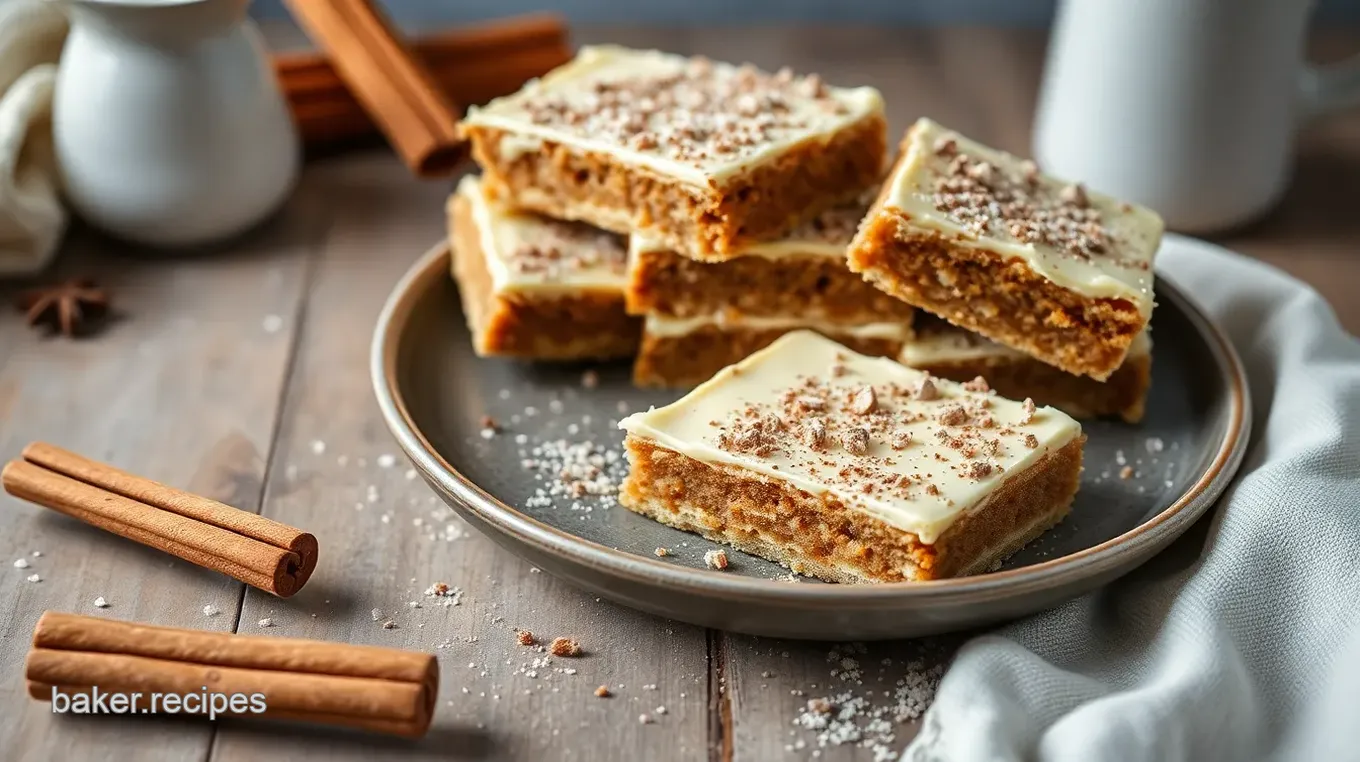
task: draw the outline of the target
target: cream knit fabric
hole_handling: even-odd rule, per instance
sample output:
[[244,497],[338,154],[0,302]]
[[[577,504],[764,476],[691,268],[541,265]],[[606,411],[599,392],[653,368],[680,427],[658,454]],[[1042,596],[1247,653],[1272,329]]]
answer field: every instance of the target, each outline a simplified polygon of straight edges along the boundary
[[61,10],[41,0],[0,0],[0,277],[37,272],[51,260],[65,228],[67,214],[61,202],[51,134],[51,107],[58,59],[69,24]]

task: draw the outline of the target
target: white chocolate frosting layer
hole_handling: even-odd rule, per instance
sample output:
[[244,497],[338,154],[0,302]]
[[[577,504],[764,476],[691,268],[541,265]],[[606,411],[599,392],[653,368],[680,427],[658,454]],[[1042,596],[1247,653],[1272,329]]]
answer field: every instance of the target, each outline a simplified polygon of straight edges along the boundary
[[[751,244],[731,257],[754,256],[772,260],[795,257],[843,258],[860,222],[867,212],[872,196],[867,196],[862,200],[830,209],[795,228],[786,236],[778,240]],[[635,265],[639,254],[674,250],[662,239],[640,231],[630,235],[630,255]]]
[[647,315],[644,324],[644,332],[649,335],[663,337],[683,336],[708,327],[714,327],[724,331],[757,330],[785,330],[810,329],[826,335],[867,339],[877,338],[905,342],[912,336],[911,324],[904,322],[891,322],[856,324],[848,324],[829,321],[802,319],[795,317],[754,316],[735,313],[721,312],[713,315],[684,318],[654,315]]
[[780,155],[804,141],[826,139],[847,126],[884,109],[881,95],[872,88],[827,88],[816,76],[796,77],[786,70],[772,76],[749,66],[738,66],[653,51],[639,51],[616,46],[586,46],[569,62],[512,94],[470,111],[462,123],[508,131],[515,136],[499,146],[505,160],[538,150],[546,140],[583,152],[605,153],[624,163],[642,167],[696,186],[711,187]]
[[901,211],[910,218],[910,225],[942,234],[960,245],[997,252],[1007,258],[1023,260],[1035,273],[1062,287],[1091,298],[1117,298],[1129,300],[1146,317],[1154,309],[1152,263],[1164,225],[1157,213],[1043,174],[1033,163],[982,145],[922,118],[908,132],[901,157],[890,179],[884,206]]
[[[917,331],[904,346],[898,358],[902,364],[913,367],[927,366],[942,362],[954,362],[993,359],[1007,359],[1019,361],[1039,362],[1027,354],[990,340],[972,332],[939,321],[943,325],[931,327],[928,331]],[[1126,358],[1144,357],[1151,353],[1152,343],[1149,330],[1145,329],[1131,343]]]
[[864,357],[810,331],[797,331],[724,370],[674,404],[626,417],[619,425],[630,434],[703,462],[745,469],[765,479],[782,482],[814,495],[829,495],[931,544],[963,514],[984,509],[988,497],[1010,478],[1025,471],[1047,453],[1062,447],[1081,434],[1080,424],[1058,410],[1005,400],[967,385],[937,379],[888,359]]
[[583,224],[559,221],[532,214],[511,211],[485,197],[478,178],[470,175],[462,178],[456,192],[470,203],[495,293],[530,292],[545,294],[572,293],[588,290],[621,292],[626,285],[627,249],[624,238]]

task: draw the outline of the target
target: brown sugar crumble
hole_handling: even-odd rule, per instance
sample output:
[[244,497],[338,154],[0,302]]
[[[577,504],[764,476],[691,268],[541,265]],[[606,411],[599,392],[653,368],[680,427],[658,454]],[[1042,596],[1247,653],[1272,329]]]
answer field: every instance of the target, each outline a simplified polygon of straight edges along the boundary
[[518,630],[516,635],[518,643],[523,646],[532,646],[537,643],[536,639],[532,632],[525,630]]
[[575,657],[581,655],[582,648],[578,641],[564,637],[557,637],[550,643],[549,650],[552,655],[560,657]]

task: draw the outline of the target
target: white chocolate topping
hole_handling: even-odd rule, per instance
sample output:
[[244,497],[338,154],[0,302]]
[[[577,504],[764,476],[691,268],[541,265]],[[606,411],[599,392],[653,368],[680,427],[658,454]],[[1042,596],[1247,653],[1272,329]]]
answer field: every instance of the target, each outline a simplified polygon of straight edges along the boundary
[[532,214],[511,211],[485,197],[477,177],[468,175],[460,181],[456,192],[470,203],[495,292],[575,293],[585,290],[622,291],[626,282],[627,250],[624,238],[580,223],[564,222]]
[[985,508],[986,499],[1006,481],[1081,434],[1080,424],[1058,410],[1008,401],[978,389],[977,382],[964,385],[938,379],[887,359],[862,356],[810,331],[796,331],[721,372],[674,404],[629,416],[619,424],[630,434],[705,463],[740,468],[816,495],[829,495],[893,526],[916,534],[923,543],[932,544],[961,514]]
[[1042,174],[1035,164],[966,139],[925,118],[909,130],[899,162],[890,179],[884,206],[901,211],[910,218],[909,226],[939,232],[959,245],[994,251],[1007,258],[1023,260],[1031,270],[1059,286],[1091,298],[1117,298],[1129,301],[1146,317],[1154,307],[1152,262],[1164,227],[1157,213]]
[[644,167],[692,185],[710,187],[779,156],[802,142],[824,140],[868,115],[883,113],[882,97],[874,88],[828,88],[817,76],[797,77],[787,70],[771,76],[748,65],[740,67],[654,51],[638,51],[616,46],[585,46],[573,60],[512,94],[470,111],[463,124],[505,130],[516,137],[499,148],[506,160],[536,150],[547,140],[581,151],[607,154],[624,163]]
[[[751,244],[731,257],[756,256],[772,260],[793,257],[835,258],[844,256],[860,222],[864,216],[873,197],[868,197],[853,203],[837,206],[801,224],[782,239]],[[672,251],[673,247],[661,239],[643,232],[636,232],[629,237],[632,260],[636,265],[638,254],[656,251]]]
[[[923,330],[919,324],[913,336],[904,346],[898,358],[901,363],[913,367],[929,366],[936,363],[981,360],[996,358],[1018,361],[1039,362],[1029,355],[940,320],[934,320],[928,329]],[[1152,345],[1150,330],[1146,329],[1135,337],[1129,348],[1126,358],[1144,357],[1151,353]]]
[[905,342],[912,336],[912,330],[909,322],[888,322],[857,324],[847,324],[830,321],[780,316],[758,316],[721,312],[713,315],[681,318],[651,314],[645,318],[644,331],[649,335],[667,337],[687,335],[704,328],[715,327],[724,331],[757,330],[785,330],[810,329],[829,336],[868,339],[883,339]]

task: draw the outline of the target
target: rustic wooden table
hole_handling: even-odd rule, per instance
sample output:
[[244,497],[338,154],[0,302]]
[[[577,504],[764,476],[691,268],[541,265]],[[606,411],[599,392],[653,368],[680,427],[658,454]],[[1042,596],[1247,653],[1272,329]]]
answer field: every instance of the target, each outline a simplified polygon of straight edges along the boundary
[[[367,375],[368,344],[376,312],[397,277],[442,234],[447,182],[416,182],[387,152],[371,151],[313,162],[288,207],[263,230],[192,259],[146,254],[78,229],[60,260],[60,273],[92,274],[114,291],[122,317],[97,338],[76,342],[41,337],[13,315],[0,319],[0,458],[13,458],[29,440],[45,440],[315,532],[323,544],[319,569],[304,592],[286,602],[3,495],[0,506],[0,733],[9,759],[362,759],[401,753],[417,757],[516,760],[576,759],[729,760],[806,759],[818,748],[818,733],[793,724],[809,698],[853,692],[860,726],[876,715],[891,722],[917,692],[922,657],[927,668],[947,655],[954,640],[847,645],[771,641],[696,628],[631,612],[558,583],[461,525],[401,463],[384,468],[396,449],[378,417]],[[46,608],[195,628],[307,637],[436,651],[444,674],[435,727],[428,739],[412,744],[331,730],[228,721],[59,717],[25,695],[22,663],[34,621]],[[599,29],[579,36],[820,72],[830,81],[877,85],[888,97],[894,132],[925,113],[1000,147],[1024,153],[1044,40],[1037,34],[977,30],[779,29]],[[1360,330],[1359,216],[1350,207],[1360,191],[1360,117],[1348,115],[1307,131],[1292,193],[1271,217],[1221,242],[1297,274],[1330,297],[1350,331]],[[536,654],[516,645],[512,627],[580,638],[589,655],[535,667]],[[463,589],[461,606],[432,606],[421,591],[439,580]],[[873,748],[832,743],[820,759],[875,760]],[[1360,34],[1339,33],[1318,41],[1324,57],[1356,48]],[[915,727],[894,725],[895,740],[871,729],[880,746],[901,748]],[[612,687],[612,700],[591,695],[600,683]],[[0,287],[7,301],[18,286]]]

